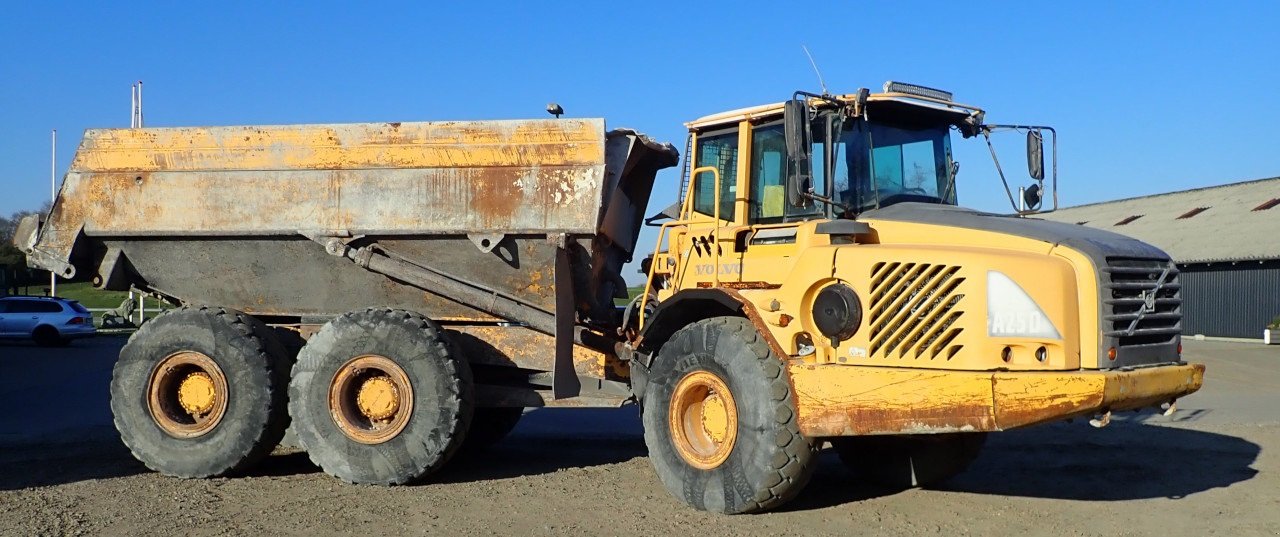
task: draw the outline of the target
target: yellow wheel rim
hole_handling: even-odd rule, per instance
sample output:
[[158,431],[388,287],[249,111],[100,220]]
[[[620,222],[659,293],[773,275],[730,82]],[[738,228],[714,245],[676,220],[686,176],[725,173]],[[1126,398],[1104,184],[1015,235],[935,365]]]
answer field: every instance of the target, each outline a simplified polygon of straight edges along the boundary
[[161,360],[152,370],[148,382],[148,409],[154,421],[165,433],[178,438],[194,438],[208,433],[216,427],[226,413],[229,392],[225,375],[217,364],[205,354],[195,351],[186,350],[174,353]]
[[388,441],[404,430],[412,413],[413,399],[412,387],[404,370],[391,359],[378,355],[363,355],[351,359],[339,368],[331,383],[328,398],[330,413],[336,425],[348,438],[364,444],[377,444]]
[[670,435],[678,454],[689,464],[697,468],[707,470],[716,468],[725,462],[732,451],[736,440],[738,425],[736,405],[728,386],[719,376],[707,371],[696,371],[688,374],[677,383],[670,400],[668,420]]

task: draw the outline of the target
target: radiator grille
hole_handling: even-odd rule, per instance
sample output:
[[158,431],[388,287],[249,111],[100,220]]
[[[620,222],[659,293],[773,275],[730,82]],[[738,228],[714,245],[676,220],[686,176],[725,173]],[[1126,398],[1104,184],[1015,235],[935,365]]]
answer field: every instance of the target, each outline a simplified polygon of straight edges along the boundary
[[958,306],[965,295],[958,292],[965,278],[958,276],[960,267],[937,264],[882,262],[874,265],[871,271],[870,323],[871,337],[869,356],[875,358],[950,359],[962,349],[961,339],[962,329],[954,324],[965,314]]
[[1104,273],[1102,294],[1104,319],[1103,328],[1105,335],[1116,338],[1118,347],[1167,344],[1173,341],[1181,333],[1181,299],[1179,274],[1174,264],[1166,260],[1108,258]]

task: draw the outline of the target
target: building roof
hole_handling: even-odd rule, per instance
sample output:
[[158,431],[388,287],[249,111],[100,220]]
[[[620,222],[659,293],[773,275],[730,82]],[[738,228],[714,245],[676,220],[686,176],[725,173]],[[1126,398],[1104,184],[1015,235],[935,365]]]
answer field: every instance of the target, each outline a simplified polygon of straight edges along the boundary
[[1163,249],[1178,263],[1189,263],[1280,259],[1280,177],[1270,178],[1071,207],[1036,216],[1048,220],[1085,225],[1124,234],[1144,241]]

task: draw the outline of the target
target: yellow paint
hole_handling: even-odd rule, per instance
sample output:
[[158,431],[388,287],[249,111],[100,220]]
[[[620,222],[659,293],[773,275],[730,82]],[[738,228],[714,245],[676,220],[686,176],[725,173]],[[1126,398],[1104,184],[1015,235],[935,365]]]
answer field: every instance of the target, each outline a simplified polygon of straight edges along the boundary
[[562,119],[554,120],[261,126],[156,128],[138,129],[89,129],[69,171],[76,172],[112,172],[336,169],[583,165],[604,161],[603,121],[598,119]]
[[851,367],[832,364],[812,365],[794,360],[787,367],[793,381],[801,433],[815,437],[866,434],[896,434],[967,431],[998,431],[1084,415],[1158,405],[1197,391],[1203,382],[1203,365],[1169,365],[1126,371],[1020,372],[936,371],[903,368]]
[[214,382],[209,374],[202,372],[195,372],[186,376],[181,382],[178,388],[178,400],[183,409],[193,415],[203,415],[209,413],[213,408],[217,398]]
[[732,452],[736,439],[738,425],[736,403],[725,381],[713,373],[700,370],[685,375],[674,387],[668,409],[668,423],[670,436],[678,454],[691,466],[701,469],[713,469],[724,463]]
[[364,381],[357,394],[357,405],[362,414],[372,420],[383,420],[394,416],[399,408],[399,394],[393,382],[385,376],[376,376]]

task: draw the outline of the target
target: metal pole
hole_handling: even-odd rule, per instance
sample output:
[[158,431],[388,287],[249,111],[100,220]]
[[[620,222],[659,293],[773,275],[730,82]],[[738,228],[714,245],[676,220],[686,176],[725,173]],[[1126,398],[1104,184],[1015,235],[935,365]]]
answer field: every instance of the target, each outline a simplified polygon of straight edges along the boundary
[[[53,129],[51,136],[51,172],[50,176],[51,186],[51,211],[52,205],[56,200],[56,129]],[[56,296],[56,274],[50,270],[50,296]]]
[[142,128],[144,126],[143,105],[143,83],[139,80],[137,84],[138,92],[138,104],[137,108],[138,120],[138,128]]

